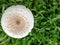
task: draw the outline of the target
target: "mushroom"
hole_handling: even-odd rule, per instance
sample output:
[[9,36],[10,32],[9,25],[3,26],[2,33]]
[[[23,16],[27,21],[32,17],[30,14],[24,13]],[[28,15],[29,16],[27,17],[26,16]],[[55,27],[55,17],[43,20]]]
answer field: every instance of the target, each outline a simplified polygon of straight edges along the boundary
[[11,6],[5,10],[2,16],[1,21],[1,25],[5,33],[9,36],[15,38],[22,38],[28,35],[29,33],[29,31],[30,33],[34,25],[34,20],[32,12],[27,8],[25,6],[21,5],[14,5],[12,6]]

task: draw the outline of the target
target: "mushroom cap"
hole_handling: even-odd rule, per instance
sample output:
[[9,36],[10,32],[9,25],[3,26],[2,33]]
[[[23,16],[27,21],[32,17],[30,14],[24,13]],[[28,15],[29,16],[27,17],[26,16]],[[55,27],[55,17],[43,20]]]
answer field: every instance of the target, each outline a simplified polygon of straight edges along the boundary
[[9,36],[15,38],[22,38],[28,35],[29,31],[30,33],[34,25],[34,20],[32,12],[27,8],[25,6],[21,5],[14,5],[12,6],[11,6],[5,10],[5,11],[2,16],[1,21],[1,25],[5,33]]

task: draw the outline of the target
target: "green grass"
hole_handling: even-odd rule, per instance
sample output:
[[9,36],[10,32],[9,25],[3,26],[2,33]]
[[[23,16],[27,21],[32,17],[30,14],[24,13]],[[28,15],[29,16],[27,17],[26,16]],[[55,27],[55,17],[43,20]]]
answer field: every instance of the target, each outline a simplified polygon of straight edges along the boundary
[[21,39],[15,39],[10,37],[6,35],[1,26],[1,22],[0,25],[0,45],[60,45],[60,2],[57,0],[0,0],[0,20],[1,18],[1,17],[5,9],[7,9],[9,6],[14,5],[18,5],[16,4],[20,5],[24,5],[31,10],[34,16],[34,21],[35,19],[34,24],[34,29],[33,27],[32,32],[29,33],[29,35]]

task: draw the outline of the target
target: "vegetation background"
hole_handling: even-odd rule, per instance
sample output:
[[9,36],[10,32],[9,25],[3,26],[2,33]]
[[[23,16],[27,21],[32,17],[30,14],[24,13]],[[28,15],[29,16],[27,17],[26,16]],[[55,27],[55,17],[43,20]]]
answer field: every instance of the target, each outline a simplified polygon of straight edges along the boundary
[[60,45],[60,0],[0,0],[0,22],[1,22],[1,18],[3,13],[5,10],[6,9],[10,6],[13,5],[24,5],[31,10],[34,16],[34,21],[35,19],[34,24],[34,29],[33,27],[32,32],[29,33],[29,35],[21,39],[15,39],[10,37],[6,35],[1,26],[1,23],[0,24],[0,45]]

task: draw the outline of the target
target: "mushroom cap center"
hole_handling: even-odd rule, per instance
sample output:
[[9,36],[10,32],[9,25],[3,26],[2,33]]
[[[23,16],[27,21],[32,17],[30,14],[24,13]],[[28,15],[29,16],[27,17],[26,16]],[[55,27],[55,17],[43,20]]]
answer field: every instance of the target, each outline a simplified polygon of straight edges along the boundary
[[23,17],[20,16],[15,14],[16,15],[12,15],[8,17],[7,21],[7,25],[11,32],[16,34],[18,32],[22,31],[24,28],[26,24],[26,23]]
[[16,24],[19,25],[20,23],[19,19],[18,21],[17,19]]

